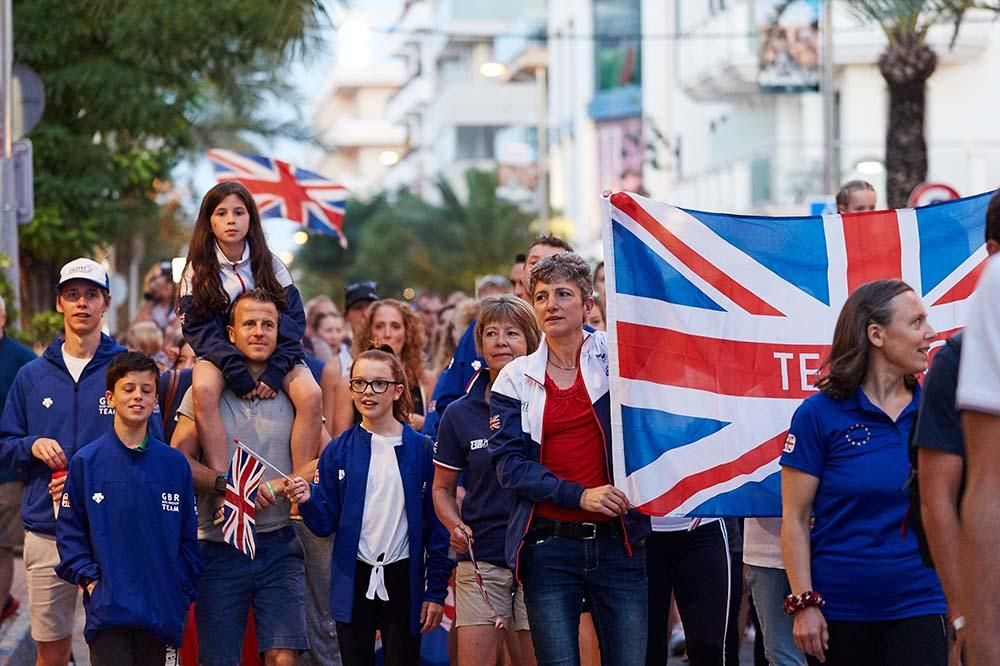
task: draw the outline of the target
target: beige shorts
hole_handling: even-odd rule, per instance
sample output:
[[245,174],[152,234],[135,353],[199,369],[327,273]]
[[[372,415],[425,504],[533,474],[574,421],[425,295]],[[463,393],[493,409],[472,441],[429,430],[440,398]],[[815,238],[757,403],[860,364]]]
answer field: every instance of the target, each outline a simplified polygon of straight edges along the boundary
[[24,535],[20,513],[23,489],[23,484],[17,480],[0,484],[0,548],[13,548],[19,546],[23,543]]
[[[480,561],[479,566],[483,578],[484,588],[497,613],[508,629],[512,627],[514,631],[530,630],[524,602],[523,588],[518,587],[515,595],[511,595],[513,572],[509,569]],[[456,613],[455,627],[486,625],[494,625],[493,614],[484,600],[477,584],[472,563],[468,561],[460,561],[457,566],[455,587]]]
[[54,568],[60,561],[55,538],[31,532],[25,532],[24,555],[29,603],[29,614],[32,638],[37,641],[48,642],[70,637],[73,631],[74,617],[79,591],[77,587],[63,580],[56,575]]

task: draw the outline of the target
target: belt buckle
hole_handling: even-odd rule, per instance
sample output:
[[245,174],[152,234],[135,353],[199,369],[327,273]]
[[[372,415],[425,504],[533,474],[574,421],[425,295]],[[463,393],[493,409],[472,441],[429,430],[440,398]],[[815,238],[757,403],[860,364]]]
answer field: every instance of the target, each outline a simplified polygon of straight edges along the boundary
[[591,527],[592,531],[591,535],[582,537],[584,541],[585,540],[595,540],[597,537],[598,525],[595,523],[589,522],[585,522],[580,524],[585,527]]

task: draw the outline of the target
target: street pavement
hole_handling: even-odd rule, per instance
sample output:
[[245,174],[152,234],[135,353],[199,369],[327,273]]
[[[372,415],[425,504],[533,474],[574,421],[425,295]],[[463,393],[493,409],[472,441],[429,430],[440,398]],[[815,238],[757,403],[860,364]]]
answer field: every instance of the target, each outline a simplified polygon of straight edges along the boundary
[[[14,579],[12,592],[21,602],[21,607],[16,615],[0,625],[0,666],[33,666],[35,658],[35,646],[30,634],[27,606],[27,594],[25,586],[25,574],[23,561],[17,557],[14,566]],[[89,652],[82,637],[85,618],[81,603],[77,610],[74,634],[73,654],[77,666],[90,666]],[[740,647],[740,665],[745,666],[753,666],[753,645],[751,640],[744,640]],[[669,663],[674,665],[683,663],[680,657],[671,657]]]
[[[11,593],[20,600],[21,606],[17,614],[0,625],[0,666],[31,666],[34,662],[36,653],[34,641],[30,637],[24,564],[22,558],[16,558],[14,565],[14,579]],[[77,666],[90,666],[89,653],[85,642],[82,637],[85,617],[81,602],[77,609],[75,620],[73,654]]]

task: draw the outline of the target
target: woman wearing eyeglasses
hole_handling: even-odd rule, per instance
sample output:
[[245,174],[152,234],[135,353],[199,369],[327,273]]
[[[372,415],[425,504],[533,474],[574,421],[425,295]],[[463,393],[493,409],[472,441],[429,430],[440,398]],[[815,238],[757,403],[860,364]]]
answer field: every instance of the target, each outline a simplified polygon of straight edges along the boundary
[[434,473],[431,441],[408,426],[410,400],[403,365],[387,346],[360,354],[353,365],[347,386],[362,420],[329,445],[320,458],[316,482],[310,485],[300,478],[294,479],[287,496],[298,506],[304,522],[313,533],[323,538],[336,532],[331,565],[330,608],[335,621],[342,659],[345,666],[366,666],[372,662],[376,629],[380,631],[386,665],[418,664],[421,635],[440,625],[452,563],[448,557],[448,534],[435,515],[431,490]]
[[[514,584],[514,576],[505,559],[505,537],[513,496],[512,492],[501,487],[489,458],[488,443],[492,433],[490,417],[490,396],[493,383],[501,369],[514,359],[536,351],[541,335],[533,310],[525,301],[512,295],[487,297],[481,303],[474,334],[476,349],[489,366],[475,375],[466,394],[449,405],[441,419],[435,453],[434,503],[438,516],[449,531],[452,548],[459,556],[456,578],[456,619],[459,666],[496,663],[505,640],[515,666],[529,666],[535,663],[522,590]],[[456,497],[459,478],[464,475],[465,495],[460,508]]]
[[[393,299],[384,299],[370,303],[359,325],[353,341],[353,352],[356,357],[363,351],[373,345],[388,345],[402,364],[408,387],[411,408],[408,424],[418,431],[423,427],[426,405],[433,391],[434,377],[424,366],[424,356],[425,336],[420,318],[408,305]],[[333,432],[335,436],[360,421],[360,410],[356,409],[346,385],[348,380],[344,378],[335,398]]]

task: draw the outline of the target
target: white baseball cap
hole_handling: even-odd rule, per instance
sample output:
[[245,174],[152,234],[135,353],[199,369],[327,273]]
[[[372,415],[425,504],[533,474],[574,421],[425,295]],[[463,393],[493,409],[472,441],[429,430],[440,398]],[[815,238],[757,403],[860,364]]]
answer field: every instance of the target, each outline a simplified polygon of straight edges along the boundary
[[82,279],[90,281],[103,288],[110,293],[110,288],[109,275],[103,266],[91,259],[85,258],[78,258],[64,265],[60,271],[60,277],[57,288],[71,280],[78,279]]

